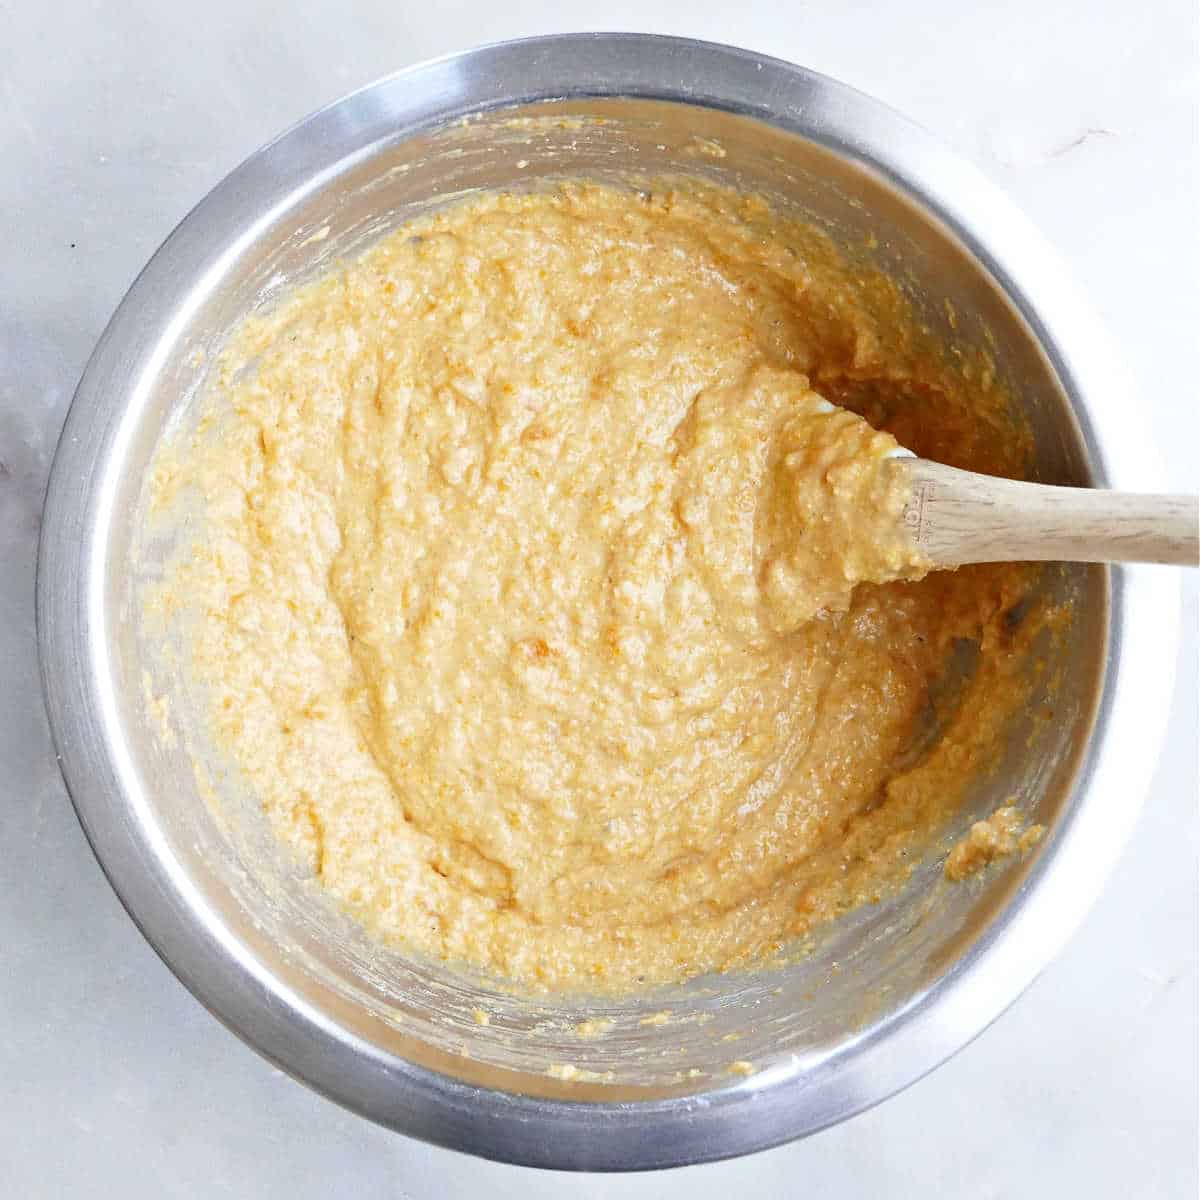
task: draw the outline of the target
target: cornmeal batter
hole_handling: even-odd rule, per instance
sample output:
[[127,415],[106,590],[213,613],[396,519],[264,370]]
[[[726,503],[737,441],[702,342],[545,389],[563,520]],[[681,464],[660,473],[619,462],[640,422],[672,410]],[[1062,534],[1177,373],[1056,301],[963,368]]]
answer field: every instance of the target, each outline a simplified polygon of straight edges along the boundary
[[[193,440],[163,455],[153,483],[160,507],[190,490],[201,497],[204,532],[155,597],[166,612],[187,612],[194,673],[211,698],[213,731],[280,836],[346,908],[380,937],[529,986],[620,989],[771,958],[815,924],[879,895],[956,808],[966,779],[994,753],[1007,714],[1021,694],[1007,616],[1029,580],[1024,569],[995,565],[878,586],[853,582],[923,573],[891,531],[905,498],[876,466],[897,442],[821,396],[858,408],[930,457],[987,470],[1016,469],[996,432],[995,401],[924,361],[883,281],[849,277],[820,235],[773,217],[761,203],[702,187],[639,193],[579,184],[547,194],[481,196],[410,225],[241,330]],[[966,639],[980,648],[965,704],[947,713],[932,748],[920,746],[951,652]]]
[[1038,842],[1046,830],[1040,825],[1025,826],[1023,815],[1015,806],[1007,805],[998,809],[986,819],[974,823],[966,836],[953,847],[944,864],[944,875],[953,882],[960,882],[997,859],[1019,852],[1025,852]]

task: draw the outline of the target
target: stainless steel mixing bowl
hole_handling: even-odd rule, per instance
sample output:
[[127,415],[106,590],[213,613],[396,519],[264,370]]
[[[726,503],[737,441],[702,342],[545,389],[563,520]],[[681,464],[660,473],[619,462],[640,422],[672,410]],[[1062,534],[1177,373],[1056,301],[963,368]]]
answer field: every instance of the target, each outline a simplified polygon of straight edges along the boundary
[[[1012,795],[1050,830],[1036,853],[959,887],[945,885],[933,853],[902,894],[836,924],[803,962],[775,973],[710,978],[629,1002],[525,1001],[371,943],[283,859],[251,806],[213,766],[219,811],[202,798],[183,741],[212,758],[183,684],[172,697],[176,744],[163,742],[143,698],[143,672],[163,679],[162,647],[144,633],[136,589],[168,548],[139,542],[146,466],[165,429],[194,413],[192,402],[223,339],[242,315],[427,206],[474,187],[533,186],[556,177],[685,171],[759,191],[824,227],[846,252],[893,272],[936,335],[988,345],[1031,421],[1040,478],[1153,487],[1137,431],[1136,403],[1099,332],[1042,240],[977,172],[900,117],[848,88],[783,62],[711,44],[643,36],[578,35],[491,46],[400,72],[310,117],[249,159],[197,206],[155,255],[115,313],[82,379],[61,440],[47,497],[38,580],[39,641],[48,708],[67,783],[94,851],[133,918],[175,973],[213,1013],[268,1058],[331,1098],[395,1129],[481,1155],[550,1167],[645,1168],[724,1157],[772,1145],[838,1121],[910,1083],[980,1032],[1034,978],[1082,916],[1124,840],[1151,769],[1170,684],[1176,601],[1146,573],[1080,568],[1048,571],[1045,587],[1075,604],[1077,619],[1052,664],[1061,676],[1052,721],[1030,712],[1015,724],[1001,770],[974,789],[953,835]],[[580,1040],[573,1025],[597,1015],[614,1021],[603,1037]],[[755,1064],[751,1076],[729,1073],[731,1059]],[[472,1019],[477,1005],[493,1014],[486,1027]],[[669,1009],[666,1024],[642,1022]]]

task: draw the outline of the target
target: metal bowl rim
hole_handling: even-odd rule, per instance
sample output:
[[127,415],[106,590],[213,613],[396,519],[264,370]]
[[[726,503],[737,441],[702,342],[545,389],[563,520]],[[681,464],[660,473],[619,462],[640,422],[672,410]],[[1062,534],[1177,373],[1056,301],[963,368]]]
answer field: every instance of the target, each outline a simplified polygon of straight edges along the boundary
[[[498,43],[413,66],[367,86],[307,117],[243,162],[188,214],[139,275],[109,323],[78,385],[50,474],[39,551],[36,599],[39,655],[48,714],[64,779],[98,861],[132,918],[165,963],[214,1015],[271,1061],[332,1099],[387,1126],[457,1149],[530,1166],[628,1170],[713,1160],[766,1148],[845,1119],[918,1079],[985,1029],[1045,967],[1092,904],[1136,817],[1165,726],[1174,658],[1179,592],[1139,568],[1114,574],[1106,677],[1092,738],[1060,829],[988,932],[927,993],[853,1044],[819,1078],[773,1070],[703,1095],[643,1103],[596,1103],[540,1098],[470,1086],[375,1050],[288,994],[230,933],[198,919],[192,893],[121,781],[123,773],[105,682],[102,587],[111,462],[117,461],[123,414],[133,392],[108,385],[151,368],[155,309],[174,313],[197,282],[179,266],[194,255],[212,210],[233,203],[261,222],[277,211],[245,190],[295,161],[323,155],[331,173],[370,146],[338,147],[340,128],[365,128],[394,90],[444,89],[400,134],[497,105],[571,97],[630,96],[721,108],[762,119],[832,147],[882,173],[953,231],[985,265],[1035,332],[1071,398],[1099,478],[1118,486],[1148,486],[1155,460],[1136,423],[1136,397],[1102,330],[1045,242],[988,180],[915,125],[862,93],[793,64],[714,43],[637,34],[571,34]],[[531,95],[503,91],[503,80],[514,76],[534,83]],[[1142,729],[1118,748],[1112,730]],[[296,203],[295,187],[276,203]]]

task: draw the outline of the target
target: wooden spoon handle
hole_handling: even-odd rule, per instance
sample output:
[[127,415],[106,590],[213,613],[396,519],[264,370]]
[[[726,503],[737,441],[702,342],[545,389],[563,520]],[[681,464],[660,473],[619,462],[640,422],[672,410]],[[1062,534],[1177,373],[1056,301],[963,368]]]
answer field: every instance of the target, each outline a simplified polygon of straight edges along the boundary
[[891,461],[907,475],[913,489],[902,518],[918,549],[936,566],[949,567],[972,562],[1013,561],[1142,562],[1200,566],[1200,499],[1194,496],[1132,494],[1095,489],[1041,485],[976,474],[918,458],[898,458]]

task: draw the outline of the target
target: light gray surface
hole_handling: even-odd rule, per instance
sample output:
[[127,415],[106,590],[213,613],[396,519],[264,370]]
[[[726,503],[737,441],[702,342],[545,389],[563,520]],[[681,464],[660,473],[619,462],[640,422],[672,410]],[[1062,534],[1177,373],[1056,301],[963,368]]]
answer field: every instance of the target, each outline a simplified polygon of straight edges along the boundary
[[187,207],[245,153],[308,109],[397,65],[486,38],[575,27],[639,27],[742,42],[837,75],[904,109],[976,159],[1060,245],[1121,340],[1146,389],[1146,419],[1165,449],[1161,489],[1196,489],[1197,172],[1195,15],[1187,3],[1134,12],[1114,5],[1027,3],[983,17],[951,4],[821,6],[774,16],[775,5],[729,14],[721,5],[689,3],[687,21],[661,19],[668,6],[543,4],[512,11],[465,5],[454,15],[379,5],[251,7],[219,1],[170,19],[151,6],[0,9],[0,209],[8,223],[0,255],[0,564],[0,839],[6,851],[0,923],[8,960],[0,979],[0,1160],[14,1196],[119,1190],[129,1195],[439,1195],[718,1195],[740,1185],[766,1194],[1047,1195],[1070,1187],[1097,1196],[1196,1194],[1196,581],[1185,582],[1185,632],[1173,723],[1142,823],[1104,898],[1067,953],[1005,1018],[958,1058],[901,1097],[813,1140],[739,1162],[624,1180],[573,1179],[483,1164],[392,1136],[340,1111],[274,1072],[213,1022],[160,965],[129,923],[94,865],[57,777],[38,698],[32,636],[32,563],[40,492],[58,423],[88,350],[135,271]]
[[[754,981],[733,976],[609,1004],[513,1002],[385,951],[306,890],[271,881],[274,852],[236,788],[223,799],[243,868],[196,786],[188,751],[164,755],[160,718],[143,714],[144,671],[159,674],[160,632],[139,628],[137,596],[175,540],[149,539],[139,563],[136,503],[153,445],[189,396],[196,347],[209,345],[238,313],[312,268],[314,228],[326,263],[355,252],[356,241],[440,190],[521,185],[538,169],[616,175],[643,168],[691,171],[697,135],[724,145],[721,173],[827,220],[851,247],[870,230],[880,248],[904,245],[905,281],[928,300],[923,319],[938,330],[940,296],[958,312],[957,337],[989,337],[999,373],[1018,383],[1037,451],[1033,468],[1051,478],[1079,470],[1058,384],[980,272],[985,261],[1041,332],[1042,349],[1086,419],[1098,459],[1115,485],[1136,488],[1158,474],[1132,384],[1051,247],[992,183],[942,143],[877,101],[806,69],[712,42],[638,34],[568,34],[496,43],[393,74],[300,122],[234,170],[188,214],[130,288],[89,362],[62,431],[43,507],[36,598],[40,666],[59,764],[96,857],[144,935],[202,1003],[279,1066],[328,1097],[399,1132],[502,1161],[546,1167],[646,1169],[752,1152],[825,1127],[905,1087],[986,1029],[1060,952],[1099,895],[1136,822],[1167,723],[1178,642],[1179,592],[1154,571],[1123,571],[1111,622],[1110,677],[1067,821],[1060,804],[1103,645],[1096,623],[1109,621],[1104,572],[1050,572],[1054,597],[1074,603],[1079,616],[1053,660],[1058,689],[1068,697],[1045,722],[1031,709],[1009,733],[1013,753],[964,797],[951,837],[1013,795],[1038,794],[1033,816],[1053,829],[1043,845],[966,888],[941,888],[937,861],[923,862],[900,896],[851,916],[794,969]],[[505,109],[422,140],[405,134],[502,99],[611,91],[621,100],[578,99],[534,112],[604,120],[514,141]],[[825,147],[724,111],[632,97],[690,94],[673,80],[695,79],[714,105],[769,113]],[[848,145],[928,206],[923,216],[833,150]],[[602,1085],[548,1079],[547,1064],[565,1060],[614,1077]],[[616,1021],[588,1050],[555,1031],[587,1018]],[[165,661],[160,683],[187,731],[190,690]],[[932,212],[955,222],[979,254],[956,262]],[[683,1029],[638,1022],[662,1007],[712,1019]],[[729,1036],[757,1070],[731,1087]],[[366,164],[363,154],[388,139],[394,145]],[[477,1006],[492,1013],[486,1029],[471,1016]]]

